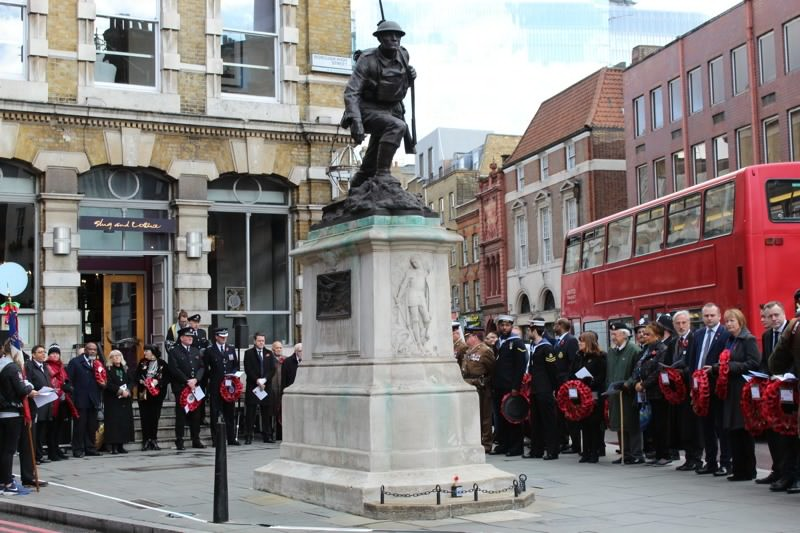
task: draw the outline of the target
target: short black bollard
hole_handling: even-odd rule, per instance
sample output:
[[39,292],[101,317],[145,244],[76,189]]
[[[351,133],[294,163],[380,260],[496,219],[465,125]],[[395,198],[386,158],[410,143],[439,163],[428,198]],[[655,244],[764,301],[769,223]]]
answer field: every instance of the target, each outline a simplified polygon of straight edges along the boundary
[[385,503],[385,486],[383,485],[381,485],[380,490],[380,503],[383,504]]
[[477,502],[478,500],[478,488],[479,488],[477,483],[474,483],[473,485],[474,501]]
[[436,503],[437,505],[441,505],[441,489],[440,485],[436,485],[435,489],[436,495]]
[[213,508],[213,522],[218,523],[227,522],[229,518],[228,509],[227,459],[226,449],[227,443],[226,427],[224,421],[219,420],[216,422],[215,441],[214,497]]
[[514,481],[513,479],[514,496],[517,497],[519,496],[520,492],[520,488],[518,483],[516,479]]
[[524,474],[520,474],[519,477],[519,481],[521,492],[526,492],[526,484],[527,476]]

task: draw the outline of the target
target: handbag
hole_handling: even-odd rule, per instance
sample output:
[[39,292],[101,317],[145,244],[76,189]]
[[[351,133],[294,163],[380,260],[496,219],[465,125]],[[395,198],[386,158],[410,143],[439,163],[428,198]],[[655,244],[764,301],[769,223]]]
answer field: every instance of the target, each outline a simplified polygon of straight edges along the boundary
[[647,427],[651,420],[652,416],[652,408],[649,402],[645,402],[640,404],[639,411],[639,418],[640,430],[642,431],[646,430]]

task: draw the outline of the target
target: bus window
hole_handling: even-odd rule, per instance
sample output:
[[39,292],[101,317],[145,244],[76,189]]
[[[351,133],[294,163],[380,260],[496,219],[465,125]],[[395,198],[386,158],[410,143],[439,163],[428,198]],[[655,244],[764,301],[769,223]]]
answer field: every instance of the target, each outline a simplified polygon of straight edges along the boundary
[[573,273],[579,271],[580,259],[580,249],[581,239],[578,234],[567,239],[564,263],[564,274]]
[[627,217],[610,223],[608,227],[608,245],[607,262],[612,263],[629,259],[631,254],[632,217]]
[[767,180],[766,187],[770,220],[774,222],[786,222],[790,221],[795,222],[800,221],[800,180],[794,179],[787,179],[783,180]]
[[704,238],[712,238],[729,234],[733,231],[733,217],[735,194],[735,182],[729,182],[725,184],[711,189],[705,192]]
[[668,211],[668,225],[667,248],[678,246],[695,242],[699,240],[700,232],[700,204],[701,206],[700,194],[698,193],[675,201],[669,204]]
[[645,211],[636,215],[636,228],[635,255],[640,256],[660,251],[663,245],[664,225],[664,206]]
[[604,239],[605,235],[605,227],[601,226],[583,233],[583,243],[584,241],[582,260],[581,264],[583,269],[593,268],[602,264],[605,245]]
[[605,321],[597,321],[593,322],[587,322],[583,323],[583,331],[592,331],[598,336],[598,343],[602,351],[607,352],[608,350],[608,345],[609,333]]

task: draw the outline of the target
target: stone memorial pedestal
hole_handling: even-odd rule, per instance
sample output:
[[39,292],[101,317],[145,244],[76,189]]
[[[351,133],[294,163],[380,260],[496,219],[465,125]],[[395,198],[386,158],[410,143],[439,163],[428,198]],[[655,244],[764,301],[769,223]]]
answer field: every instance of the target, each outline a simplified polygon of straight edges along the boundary
[[[473,387],[464,383],[452,352],[448,267],[450,249],[462,239],[441,227],[438,220],[421,216],[371,216],[311,231],[309,239],[291,255],[302,264],[302,302],[305,358],[294,382],[283,394],[283,436],[280,459],[255,470],[254,488],[360,515],[401,517],[405,514],[395,506],[391,514],[381,515],[380,487],[395,493],[423,492],[441,484],[446,500],[455,475],[466,490],[478,483],[481,489],[496,490],[510,487],[515,477],[486,463],[480,437],[477,396]],[[409,506],[406,515],[422,517]],[[435,494],[425,500],[435,505]],[[459,502],[472,499],[469,492]],[[521,506],[519,501],[504,508]],[[504,495],[510,502],[513,491]]]

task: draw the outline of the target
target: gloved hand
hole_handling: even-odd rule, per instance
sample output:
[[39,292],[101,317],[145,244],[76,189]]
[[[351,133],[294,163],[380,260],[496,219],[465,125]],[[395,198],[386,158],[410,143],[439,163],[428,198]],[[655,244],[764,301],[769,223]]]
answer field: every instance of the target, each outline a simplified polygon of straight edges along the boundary
[[350,134],[355,143],[359,145],[362,143],[365,137],[365,134],[362,122],[359,120],[353,120],[350,126]]
[[409,76],[411,80],[415,80],[417,76],[417,73],[413,66],[410,66],[409,64],[408,69]]

